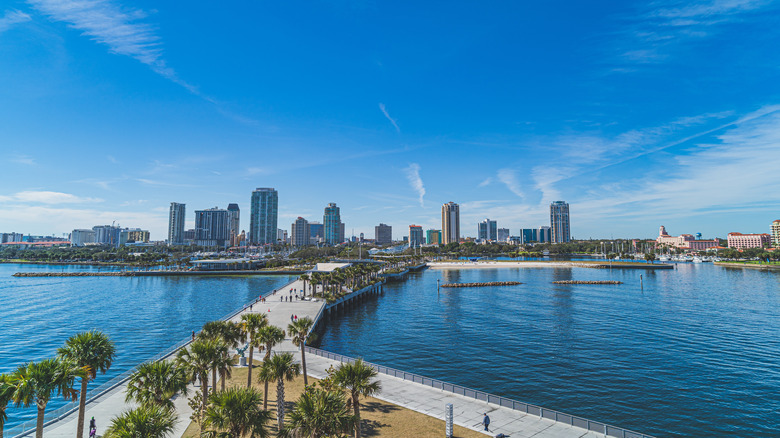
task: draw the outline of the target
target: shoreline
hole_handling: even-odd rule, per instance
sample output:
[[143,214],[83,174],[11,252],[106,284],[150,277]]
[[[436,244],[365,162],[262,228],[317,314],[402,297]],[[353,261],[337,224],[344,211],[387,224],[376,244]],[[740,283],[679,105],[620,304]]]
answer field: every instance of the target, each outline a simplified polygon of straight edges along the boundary
[[428,262],[427,266],[432,269],[488,269],[511,268],[553,268],[557,267],[570,268],[576,267],[594,269],[674,269],[674,265],[621,262],[613,262],[610,266],[610,262],[596,261],[480,261],[476,262],[466,261],[448,261],[446,262]]
[[713,265],[727,268],[748,269],[752,269],[768,271],[780,271],[780,265],[773,265],[763,264],[765,265],[757,264],[752,264],[732,262],[717,262]]

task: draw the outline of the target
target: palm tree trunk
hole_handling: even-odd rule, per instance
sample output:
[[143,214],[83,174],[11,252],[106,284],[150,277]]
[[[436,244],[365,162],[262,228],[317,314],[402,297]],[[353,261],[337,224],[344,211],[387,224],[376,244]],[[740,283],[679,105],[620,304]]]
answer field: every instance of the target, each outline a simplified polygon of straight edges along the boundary
[[308,385],[306,366],[305,353],[304,349],[305,345],[305,337],[304,340],[302,340],[300,344],[301,352],[302,363],[304,382],[305,385]]
[[[79,409],[77,425],[76,438],[82,438],[83,436],[84,425],[85,417],[85,408],[87,389],[88,379],[81,377],[81,391],[79,405]],[[2,435],[0,432],[0,438]]]
[[265,381],[264,384],[264,397],[263,410],[267,410],[268,394],[269,381]]
[[212,370],[212,383],[214,386],[214,392],[216,392],[217,378],[217,370],[218,369],[214,368]]
[[201,375],[202,393],[203,394],[202,398],[203,398],[202,402],[203,402],[202,410],[204,413],[208,402],[208,372],[205,372],[205,373]]
[[251,386],[252,379],[253,359],[253,346],[251,345],[250,344],[249,351],[248,371],[247,386],[249,389]]
[[224,393],[225,389],[226,374],[223,370],[223,372],[221,372],[221,389]]
[[[277,419],[279,431],[283,428],[285,411],[284,403],[284,381],[280,378],[277,383]],[[36,438],[42,438],[41,436]]]
[[46,403],[42,403],[39,401],[36,402],[38,410],[37,412],[36,431],[36,438],[43,438],[44,413],[45,411]]
[[361,424],[359,406],[359,401],[356,393],[353,397],[352,406],[353,404],[354,415],[356,420],[355,427],[355,431],[354,438],[360,438],[361,434]]

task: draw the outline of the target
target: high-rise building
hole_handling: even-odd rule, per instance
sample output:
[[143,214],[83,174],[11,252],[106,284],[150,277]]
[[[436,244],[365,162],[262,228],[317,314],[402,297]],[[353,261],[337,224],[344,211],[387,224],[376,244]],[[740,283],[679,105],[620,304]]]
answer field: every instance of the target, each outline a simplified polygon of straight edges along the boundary
[[776,248],[780,247],[780,220],[775,220],[771,225],[771,231],[773,246]]
[[287,243],[288,239],[288,234],[286,230],[282,229],[278,229],[277,232],[277,242],[283,244]]
[[95,226],[92,228],[95,233],[95,243],[102,245],[118,246],[119,244],[121,228],[119,226],[109,225],[104,225],[102,226]]
[[238,246],[238,239],[240,232],[240,211],[239,207],[237,203],[230,203],[227,208],[228,213],[229,217],[229,238],[231,246]]
[[251,244],[256,245],[274,244],[277,240],[278,200],[278,192],[272,188],[258,188],[252,192],[250,218],[250,231],[249,236]]
[[89,229],[74,229],[71,233],[70,241],[72,246],[83,246],[87,244],[91,244],[95,243],[96,231]]
[[459,205],[453,202],[450,202],[442,206],[442,238],[443,244],[446,244],[459,241],[460,235]]
[[22,242],[24,236],[20,233],[13,232],[11,233],[0,233],[0,243],[18,242]]
[[309,245],[311,240],[310,236],[311,232],[310,229],[310,225],[308,221],[302,217],[298,217],[295,222],[291,226],[291,245],[295,247],[301,247]]
[[520,237],[523,244],[526,244],[534,242],[539,242],[539,234],[538,236],[539,229],[521,229]]
[[325,242],[332,244],[337,244],[343,242],[343,229],[340,217],[340,210],[336,203],[329,203],[324,212],[324,234]]
[[345,223],[343,222],[340,223],[339,232],[339,243],[346,241],[345,227]]
[[497,233],[497,222],[486,218],[486,219],[478,224],[478,231],[477,238],[482,241],[494,241],[498,240]]
[[425,243],[422,226],[416,225],[409,225],[409,245],[412,247],[417,247],[422,245]]
[[565,243],[570,241],[570,227],[569,204],[563,201],[556,201],[550,204],[551,236],[551,242],[556,243]]
[[541,226],[538,230],[537,236],[540,243],[548,243],[552,242],[552,232],[551,227],[547,226]]
[[313,245],[324,241],[324,226],[322,223],[314,221],[309,222],[310,236],[310,241]]
[[388,245],[392,243],[392,226],[381,223],[377,226],[375,226],[375,243],[378,245]]
[[746,234],[735,232],[727,234],[727,240],[729,248],[739,249],[754,248],[762,248],[766,245],[770,245],[771,239],[770,234]]
[[180,245],[184,243],[185,212],[186,208],[185,204],[181,203],[172,202],[170,206],[169,216],[168,239],[168,245]]
[[510,236],[510,230],[507,228],[498,228],[497,233],[497,241],[504,243],[508,242],[507,241]]
[[215,207],[211,209],[201,210],[195,210],[195,245],[211,247],[224,247],[229,244],[230,234],[229,211]]
[[441,245],[442,241],[442,234],[441,230],[431,229],[426,231],[426,240],[427,244],[432,245]]
[[125,245],[129,243],[148,243],[150,238],[150,233],[146,230],[142,230],[138,228],[132,229],[125,229],[120,232],[120,236],[119,245],[121,246]]

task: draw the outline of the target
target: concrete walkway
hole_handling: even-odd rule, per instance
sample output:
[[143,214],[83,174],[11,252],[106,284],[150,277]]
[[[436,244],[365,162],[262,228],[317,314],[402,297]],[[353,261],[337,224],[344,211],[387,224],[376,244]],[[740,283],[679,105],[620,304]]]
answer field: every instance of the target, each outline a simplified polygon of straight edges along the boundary
[[[484,433],[489,436],[494,436],[500,433],[516,438],[603,438],[604,434],[586,430],[507,408],[462,396],[431,387],[383,374],[378,374],[377,378],[381,383],[382,391],[376,398],[443,420],[445,405],[449,403],[453,404],[454,423],[469,429]],[[327,376],[326,370],[332,366],[337,367],[341,362],[310,354],[306,355],[308,375],[317,378],[323,378]],[[485,412],[491,419],[489,434],[484,432],[481,423]],[[442,425],[442,435],[444,435],[444,425]],[[296,357],[300,360],[299,353]]]

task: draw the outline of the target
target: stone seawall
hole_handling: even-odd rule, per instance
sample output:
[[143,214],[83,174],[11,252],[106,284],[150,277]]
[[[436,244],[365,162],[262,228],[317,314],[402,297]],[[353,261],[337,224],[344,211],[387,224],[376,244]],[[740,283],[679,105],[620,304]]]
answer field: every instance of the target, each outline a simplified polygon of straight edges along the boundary
[[620,281],[587,281],[565,280],[560,281],[553,281],[552,284],[579,284],[594,285],[598,285],[611,284],[609,285],[624,284]]
[[444,284],[440,287],[450,288],[473,287],[505,286],[518,285],[522,284],[521,282],[509,281],[501,281],[497,282],[472,283],[460,283]]

